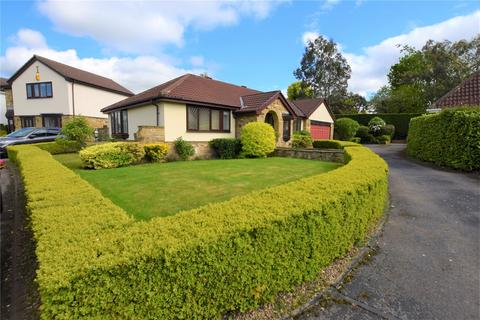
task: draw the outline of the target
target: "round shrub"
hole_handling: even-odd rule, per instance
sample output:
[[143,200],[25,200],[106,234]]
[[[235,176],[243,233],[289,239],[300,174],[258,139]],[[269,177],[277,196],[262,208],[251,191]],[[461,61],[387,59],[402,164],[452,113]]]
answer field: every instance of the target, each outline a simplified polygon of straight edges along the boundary
[[369,127],[360,125],[357,130],[356,135],[356,137],[360,137],[362,139],[366,137],[369,133]]
[[241,142],[239,139],[227,138],[217,138],[219,139],[214,139],[209,142],[209,145],[213,150],[218,158],[223,159],[230,159],[237,158],[241,151]]
[[193,146],[190,142],[185,141],[182,137],[180,137],[175,140],[174,144],[175,150],[179,156],[180,160],[184,161],[187,160],[195,154],[195,150]]
[[269,154],[273,152],[275,148],[275,133],[273,128],[269,124],[261,122],[250,122],[243,127],[241,132],[242,154],[247,157],[265,157]]
[[377,143],[382,144],[386,144],[390,142],[391,138],[389,135],[382,135],[376,138],[377,142]]
[[165,158],[169,150],[169,146],[167,144],[163,143],[158,143],[156,144],[146,144],[144,145],[145,157],[148,161],[153,162],[157,162],[165,160]]
[[292,146],[294,148],[311,148],[312,146],[312,138],[310,132],[301,130],[297,132],[293,133]]
[[87,122],[85,118],[80,116],[76,116],[66,123],[62,129],[61,128],[61,133],[66,140],[75,141],[83,147],[85,146],[87,142],[93,140],[94,136],[94,130]]
[[354,137],[358,130],[359,126],[358,122],[352,119],[348,118],[341,118],[335,121],[335,123],[334,132],[338,140],[349,141]]
[[386,124],[384,120],[377,116],[373,118],[368,122],[368,124],[370,133],[371,133],[375,136],[381,135],[380,134],[381,130]]
[[388,125],[383,126],[380,131],[380,135],[387,135],[391,137],[391,139],[394,135],[395,131],[395,126],[390,124],[386,124]]
[[79,152],[80,157],[86,168],[98,169],[105,168],[113,168],[130,165],[139,162],[144,158],[145,154],[144,147],[137,143],[121,142],[115,142],[113,143],[109,143],[94,145],[84,149]]

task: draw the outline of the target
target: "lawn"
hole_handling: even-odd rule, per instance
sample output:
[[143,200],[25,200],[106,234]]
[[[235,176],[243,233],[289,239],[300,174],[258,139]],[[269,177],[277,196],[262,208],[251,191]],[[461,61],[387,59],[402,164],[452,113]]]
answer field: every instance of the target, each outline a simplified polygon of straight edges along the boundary
[[209,203],[224,201],[236,196],[299,179],[305,177],[329,171],[338,167],[337,163],[288,158],[243,159],[229,160],[206,160],[138,165],[114,169],[94,170],[87,170],[81,169],[81,162],[77,154],[63,154],[54,156],[57,160],[77,173],[114,202],[137,219],[149,219],[153,217],[172,215],[180,211],[195,208]]

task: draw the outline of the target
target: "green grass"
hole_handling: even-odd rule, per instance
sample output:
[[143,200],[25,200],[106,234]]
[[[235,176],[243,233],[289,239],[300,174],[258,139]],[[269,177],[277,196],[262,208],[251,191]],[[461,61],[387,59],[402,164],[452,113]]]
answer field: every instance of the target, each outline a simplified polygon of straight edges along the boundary
[[172,215],[180,211],[195,208],[209,203],[224,201],[236,196],[273,186],[296,180],[300,178],[326,172],[339,167],[337,163],[288,158],[242,159],[230,160],[208,160],[147,164],[114,169],[94,170],[81,170],[81,161],[77,154],[63,154],[54,156],[57,160],[76,172],[119,206],[138,219],[149,219],[153,217]]

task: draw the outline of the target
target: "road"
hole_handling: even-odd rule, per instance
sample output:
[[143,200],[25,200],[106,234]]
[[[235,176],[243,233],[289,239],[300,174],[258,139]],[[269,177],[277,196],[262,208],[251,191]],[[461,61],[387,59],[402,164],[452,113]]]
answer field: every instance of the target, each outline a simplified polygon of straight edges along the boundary
[[324,299],[300,315],[296,319],[432,319],[480,319],[480,252],[480,181],[479,176],[441,169],[415,161],[409,160],[405,155],[405,145],[390,144],[370,147],[388,162],[390,169],[390,207],[383,233],[377,240],[377,248],[371,259],[358,267],[348,281],[339,289],[331,289]]

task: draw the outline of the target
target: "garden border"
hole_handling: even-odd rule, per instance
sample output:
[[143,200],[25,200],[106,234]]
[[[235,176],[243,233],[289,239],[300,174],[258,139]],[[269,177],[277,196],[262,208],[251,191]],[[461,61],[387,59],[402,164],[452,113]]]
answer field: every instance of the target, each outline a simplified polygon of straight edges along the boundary
[[365,147],[346,145],[345,149],[346,165],[338,169],[218,203],[210,204],[169,217],[153,219],[147,222],[135,221],[92,186],[52,158],[50,154],[33,146],[17,146],[8,148],[9,156],[19,165],[24,182],[32,227],[37,244],[36,254],[39,262],[37,277],[42,303],[41,318],[115,317],[124,318],[140,317],[175,318],[213,318],[230,311],[252,309],[273,298],[278,292],[285,291],[316,276],[319,270],[347,251],[354,243],[363,239],[369,227],[381,217],[387,197],[387,165],[381,158]]

